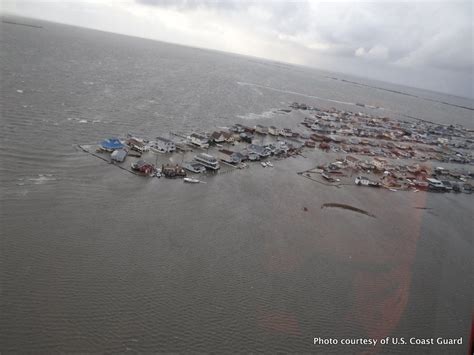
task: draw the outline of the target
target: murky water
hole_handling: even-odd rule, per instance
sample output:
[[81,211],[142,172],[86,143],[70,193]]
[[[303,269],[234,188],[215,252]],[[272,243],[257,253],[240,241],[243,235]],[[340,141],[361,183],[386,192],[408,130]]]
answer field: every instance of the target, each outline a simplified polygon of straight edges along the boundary
[[[408,115],[437,122],[455,122],[473,128],[472,111],[451,105],[473,107],[470,100],[384,84],[387,89],[407,91],[418,98],[332,79],[343,76],[245,57],[183,47],[47,23],[38,28],[1,23],[1,84],[0,179],[1,285],[0,350],[57,352],[194,351],[236,352],[263,351],[342,353],[361,351],[394,352],[466,353],[472,310],[473,198],[467,195],[394,192],[348,186],[340,189],[318,184],[295,174],[334,157],[316,150],[301,157],[277,161],[273,170],[257,166],[207,178],[207,184],[188,185],[178,181],[139,178],[79,151],[75,145],[129,132],[154,136],[174,130],[209,130],[238,122],[296,127],[303,113],[280,114],[273,112],[295,100],[318,106],[362,110],[353,104],[360,102],[383,108],[369,111],[396,117]],[[313,337],[339,338],[429,337],[464,337],[463,346],[401,346],[371,347],[314,346]],[[377,218],[336,208],[320,208],[326,203],[354,206]]]

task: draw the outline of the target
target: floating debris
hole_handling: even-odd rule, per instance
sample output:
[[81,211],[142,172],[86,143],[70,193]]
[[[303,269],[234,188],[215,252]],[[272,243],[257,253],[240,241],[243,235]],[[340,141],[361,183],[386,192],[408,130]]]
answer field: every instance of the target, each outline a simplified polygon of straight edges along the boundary
[[135,171],[143,174],[147,176],[153,176],[156,170],[154,165],[146,162],[143,160],[139,160],[131,164],[131,168]]
[[161,172],[166,178],[175,178],[186,177],[186,173],[185,169],[181,166],[177,164],[175,165],[171,165],[167,164],[169,165],[162,165]]

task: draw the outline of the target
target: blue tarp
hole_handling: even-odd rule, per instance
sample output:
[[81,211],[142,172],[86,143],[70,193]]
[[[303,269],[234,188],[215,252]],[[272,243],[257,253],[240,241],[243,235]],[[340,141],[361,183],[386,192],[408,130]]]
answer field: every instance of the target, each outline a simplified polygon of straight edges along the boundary
[[119,139],[115,138],[110,138],[101,142],[100,144],[103,149],[110,150],[114,150],[123,148],[124,146],[120,141]]

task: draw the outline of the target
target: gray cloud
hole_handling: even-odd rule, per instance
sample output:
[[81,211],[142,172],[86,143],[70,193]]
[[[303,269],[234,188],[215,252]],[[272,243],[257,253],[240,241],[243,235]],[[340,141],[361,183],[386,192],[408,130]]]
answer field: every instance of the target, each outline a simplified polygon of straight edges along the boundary
[[232,10],[236,9],[240,7],[238,1],[231,0],[225,1],[213,1],[191,0],[136,0],[137,3],[145,5],[156,6],[178,9],[178,10],[187,11],[199,9],[203,9]]
[[225,12],[243,17],[242,24],[251,24],[257,29],[255,35],[259,35],[258,31],[273,35],[274,40],[292,42],[321,54],[351,56],[360,61],[382,60],[389,64],[414,67],[426,65],[449,70],[473,70],[472,37],[472,5],[471,1],[419,2],[313,2],[305,1],[291,2],[243,1],[161,0],[137,0],[138,3],[160,7],[174,8],[180,11],[193,11],[197,9]]

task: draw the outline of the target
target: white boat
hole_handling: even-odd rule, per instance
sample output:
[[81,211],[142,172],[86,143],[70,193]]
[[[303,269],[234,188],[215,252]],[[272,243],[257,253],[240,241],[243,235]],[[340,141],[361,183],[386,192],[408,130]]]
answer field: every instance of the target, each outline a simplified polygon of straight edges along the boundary
[[200,183],[200,180],[193,178],[189,178],[187,177],[182,180],[186,183]]
[[206,167],[207,168],[214,170],[218,170],[220,167],[218,162],[216,158],[211,155],[203,153],[202,153],[195,156],[195,160]]
[[195,133],[194,133],[189,136],[190,143],[191,143],[199,147],[204,149],[209,148],[209,138],[203,135]]
[[268,162],[266,163],[267,167],[274,167],[272,163],[270,162]]
[[151,146],[150,149],[152,152],[157,153],[166,153],[168,152],[164,149],[160,147],[156,146]]
[[261,162],[262,167],[267,167],[267,163],[265,162]]
[[194,162],[183,163],[183,168],[194,173],[202,173],[206,171],[206,168],[202,165],[200,163]]

